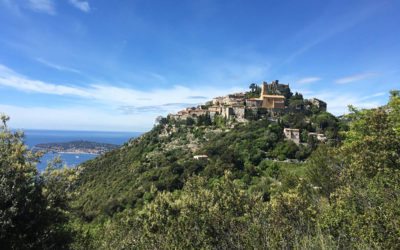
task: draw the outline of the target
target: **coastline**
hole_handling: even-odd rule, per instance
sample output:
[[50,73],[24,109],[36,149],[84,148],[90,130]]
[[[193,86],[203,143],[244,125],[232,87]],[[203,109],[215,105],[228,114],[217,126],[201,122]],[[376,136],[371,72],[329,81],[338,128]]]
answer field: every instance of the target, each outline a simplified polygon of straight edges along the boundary
[[101,155],[101,153],[84,152],[79,152],[63,151],[49,151],[45,153],[65,154],[81,154],[96,155]]

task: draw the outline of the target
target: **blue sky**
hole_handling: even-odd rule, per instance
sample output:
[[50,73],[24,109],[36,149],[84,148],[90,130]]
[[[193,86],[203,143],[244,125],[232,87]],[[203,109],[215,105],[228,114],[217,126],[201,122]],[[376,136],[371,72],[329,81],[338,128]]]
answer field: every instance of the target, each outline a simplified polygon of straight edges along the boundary
[[389,90],[400,88],[400,1],[396,0],[348,0],[316,1],[280,0],[259,1],[215,0],[172,0],[168,1],[128,0],[109,1],[105,0],[0,0],[0,111],[11,115],[11,126],[18,128],[129,131],[146,131],[152,127],[155,117],[179,110],[184,107],[204,102],[212,97],[246,89],[250,83],[279,79],[282,83],[289,83],[293,91],[300,91],[306,98],[317,97],[328,102],[328,110],[337,115],[346,113],[348,103],[360,107],[374,107],[387,102]]

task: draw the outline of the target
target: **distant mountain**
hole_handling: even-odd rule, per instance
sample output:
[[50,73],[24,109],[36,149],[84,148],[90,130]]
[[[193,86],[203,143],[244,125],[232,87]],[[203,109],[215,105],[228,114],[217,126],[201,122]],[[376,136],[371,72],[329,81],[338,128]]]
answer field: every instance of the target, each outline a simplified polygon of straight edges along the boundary
[[79,140],[81,141],[76,141],[56,143],[44,143],[35,145],[33,149],[35,151],[53,152],[62,153],[80,153],[101,154],[110,151],[119,147],[117,144],[102,143],[87,141]]

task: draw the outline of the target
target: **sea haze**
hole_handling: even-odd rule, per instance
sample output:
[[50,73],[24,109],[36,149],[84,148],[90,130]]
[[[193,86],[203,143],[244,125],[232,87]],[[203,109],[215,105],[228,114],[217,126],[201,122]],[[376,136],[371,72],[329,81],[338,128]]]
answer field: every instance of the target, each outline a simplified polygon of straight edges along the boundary
[[[103,143],[108,143],[120,145],[126,142],[131,138],[134,138],[143,133],[139,132],[113,132],[91,131],[72,131],[50,130],[23,130],[25,134],[25,143],[29,148],[33,148],[36,145],[42,143],[46,143],[67,142],[81,140]],[[59,155],[65,162],[68,166],[73,167],[78,165],[83,162],[97,157],[97,155],[91,154],[47,153],[41,158],[41,160],[37,167],[39,171],[44,171],[48,161]]]

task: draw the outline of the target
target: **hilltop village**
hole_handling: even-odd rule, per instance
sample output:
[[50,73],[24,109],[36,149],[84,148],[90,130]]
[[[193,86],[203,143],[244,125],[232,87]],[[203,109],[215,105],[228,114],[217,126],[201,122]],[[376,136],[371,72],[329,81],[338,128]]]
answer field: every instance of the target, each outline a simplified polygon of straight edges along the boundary
[[[168,119],[179,121],[190,119],[194,121],[201,119],[209,119],[213,121],[218,117],[222,117],[226,121],[243,123],[252,120],[256,120],[262,118],[267,118],[272,121],[277,121],[282,116],[287,113],[308,112],[325,112],[327,108],[327,103],[316,98],[302,100],[301,102],[289,105],[289,100],[293,95],[288,84],[282,84],[276,79],[270,83],[262,82],[261,87],[255,84],[250,84],[250,92],[245,92],[230,94],[226,96],[217,97],[203,105],[187,108],[176,113],[168,115]],[[283,131],[286,138],[298,144],[300,143],[300,129],[287,127]],[[312,136],[319,141],[324,141],[328,138],[322,133],[312,132],[308,132],[308,136]]]

